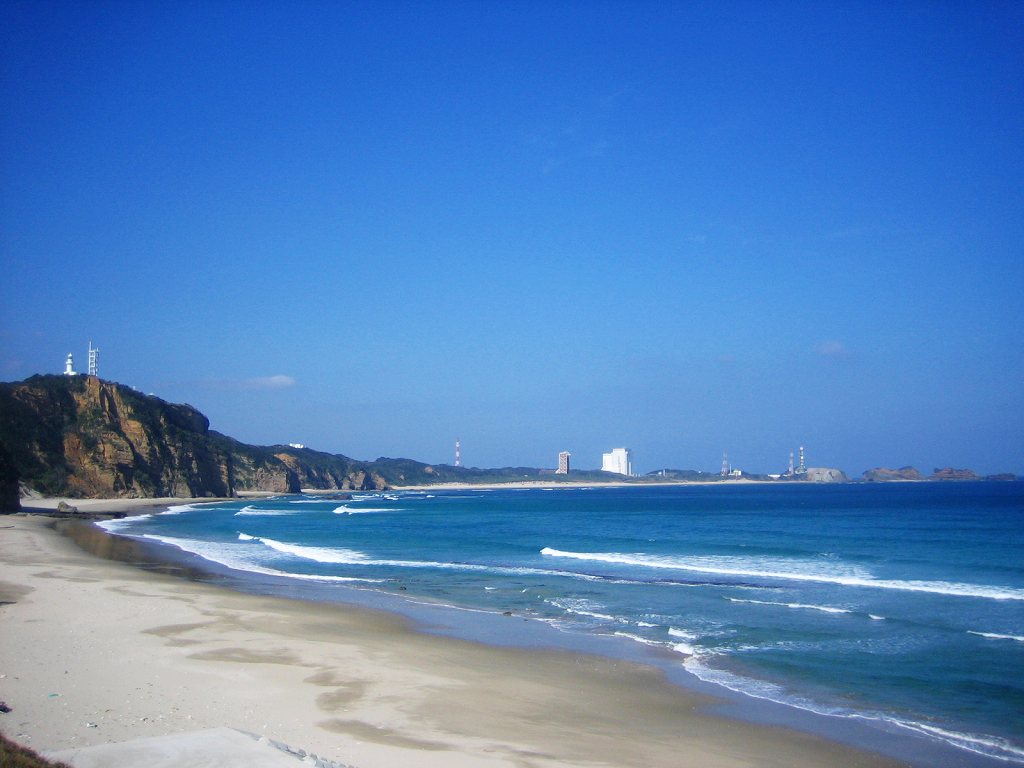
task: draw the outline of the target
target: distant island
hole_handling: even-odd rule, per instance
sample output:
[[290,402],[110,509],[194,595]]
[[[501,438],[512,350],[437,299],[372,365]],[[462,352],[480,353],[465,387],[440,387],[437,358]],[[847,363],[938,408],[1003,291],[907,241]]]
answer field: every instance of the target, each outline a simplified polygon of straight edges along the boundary
[[[400,487],[457,484],[469,485],[603,483],[833,482],[849,482],[841,469],[813,468],[791,475],[722,475],[694,470],[662,469],[636,478],[598,470],[574,470],[558,475],[551,469],[520,467],[486,469],[428,464],[405,458],[379,458],[370,462],[291,445],[253,446],[210,429],[208,418],[191,406],[173,403],[94,376],[37,375],[20,382],[0,383],[0,510],[17,510],[23,493],[84,498],[233,497],[246,492],[296,493],[305,490],[338,491],[372,491]],[[900,482],[958,480],[1015,480],[1015,474],[981,477],[967,469],[938,468],[927,478],[911,466],[898,469],[875,468],[862,473],[864,482]]]

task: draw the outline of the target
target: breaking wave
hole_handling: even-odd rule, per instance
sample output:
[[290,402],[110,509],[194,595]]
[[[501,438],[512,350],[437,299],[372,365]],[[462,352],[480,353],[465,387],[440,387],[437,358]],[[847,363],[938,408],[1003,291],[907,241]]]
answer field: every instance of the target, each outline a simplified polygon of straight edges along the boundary
[[541,550],[542,555],[622,565],[705,573],[727,576],[762,579],[828,583],[845,586],[929,593],[951,596],[1001,600],[1024,600],[1024,589],[995,586],[936,581],[896,580],[876,579],[863,569],[799,561],[721,557],[670,557],[639,554],[566,552],[546,547]]

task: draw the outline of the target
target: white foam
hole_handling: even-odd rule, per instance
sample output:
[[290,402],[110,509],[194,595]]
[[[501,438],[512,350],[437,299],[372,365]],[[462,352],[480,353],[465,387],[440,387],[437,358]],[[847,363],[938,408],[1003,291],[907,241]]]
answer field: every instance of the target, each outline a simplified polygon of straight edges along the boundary
[[852,614],[853,610],[832,607],[809,604],[776,602],[731,598],[727,598],[730,602],[751,604],[769,606],[776,606],[794,609],[806,609],[835,614]]
[[847,709],[826,706],[812,700],[789,693],[774,683],[742,677],[728,671],[708,666],[707,659],[717,654],[698,651],[690,656],[689,649],[684,644],[674,649],[688,655],[683,664],[684,668],[705,682],[719,685],[737,693],[824,715],[885,722],[940,740],[955,747],[1008,762],[1019,763],[1024,762],[1024,750],[1003,739],[991,736],[959,733],[919,722],[898,719],[880,714],[854,712]]
[[557,598],[555,599],[545,599],[545,602],[571,614],[589,617],[604,621],[619,623],[629,623],[627,620],[607,614],[599,612],[596,608],[604,607],[585,599],[565,598]]
[[623,637],[642,644],[652,646],[663,646],[664,644],[654,640],[630,633],[620,631],[616,631],[612,633],[615,636]]
[[927,724],[893,718],[877,718],[916,732],[937,738],[953,746],[978,754],[1008,762],[1020,763],[1024,762],[1024,750],[1002,738],[984,735],[967,734],[948,730]]
[[831,564],[806,561],[722,557],[671,557],[642,554],[568,552],[546,547],[540,551],[542,555],[650,568],[676,570],[742,577],[838,584],[845,586],[927,593],[998,600],[1024,600],[1024,589],[1007,587],[936,581],[898,580],[876,579],[862,569]]
[[195,511],[198,507],[193,504],[187,504],[183,505],[176,505],[170,506],[163,512],[160,514],[178,514],[186,512]]
[[449,570],[480,572],[494,574],[564,576],[575,576],[570,573],[529,568],[432,561],[417,561],[382,559],[374,559],[364,553],[343,548],[334,548],[314,547],[283,542],[263,537],[253,537],[245,540],[255,540],[278,552],[309,560],[326,564],[348,564],[364,566],[378,566],[412,568],[433,568]]
[[697,640],[697,635],[687,631],[674,628],[669,628],[668,633],[670,636],[686,640]]
[[668,633],[670,636],[683,641],[672,644],[672,649],[677,652],[689,656],[693,656],[698,654],[699,652],[691,642],[697,639],[697,635],[686,631],[674,628],[669,628]]
[[974,635],[989,639],[1000,640],[1009,640],[1024,643],[1024,636],[1020,636],[996,633],[974,631],[968,630],[968,633]]
[[113,519],[95,522],[96,526],[110,533],[116,533],[122,530],[145,520],[152,519],[155,515],[149,514],[139,515],[117,519]]
[[405,510],[396,508],[372,508],[368,507],[360,508],[354,508],[347,505],[342,505],[332,510],[334,514],[351,514],[374,513],[399,512]]
[[268,547],[276,551],[321,563],[344,564],[350,564],[363,562],[369,559],[365,554],[357,551],[341,548],[333,548],[313,547],[283,543],[276,540],[263,537],[253,537]]
[[232,569],[247,572],[306,581],[360,583],[381,583],[380,579],[375,579],[309,574],[298,574],[267,567],[255,561],[245,553],[249,550],[236,544],[227,544],[149,534],[145,534],[141,538],[157,541],[170,545],[204,559]]
[[235,516],[282,516],[299,514],[299,510],[275,509],[261,509],[251,505],[243,508],[235,513]]

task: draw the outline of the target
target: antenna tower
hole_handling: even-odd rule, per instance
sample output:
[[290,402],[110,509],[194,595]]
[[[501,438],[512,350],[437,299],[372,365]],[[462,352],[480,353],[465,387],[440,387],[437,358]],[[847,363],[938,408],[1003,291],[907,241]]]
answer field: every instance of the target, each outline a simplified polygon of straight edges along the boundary
[[726,478],[729,474],[730,468],[728,460],[727,452],[723,452],[723,456],[721,470],[721,476]]
[[804,451],[804,447],[800,445],[799,450],[799,462],[798,473],[802,474],[806,473],[805,458]]
[[98,357],[99,349],[92,346],[91,340],[90,339],[88,350],[88,375],[93,376],[98,376]]
[[460,468],[461,464],[461,442],[457,439],[455,443],[455,466]]
[[789,458],[788,475],[791,476],[794,474],[794,455],[791,450],[789,453]]

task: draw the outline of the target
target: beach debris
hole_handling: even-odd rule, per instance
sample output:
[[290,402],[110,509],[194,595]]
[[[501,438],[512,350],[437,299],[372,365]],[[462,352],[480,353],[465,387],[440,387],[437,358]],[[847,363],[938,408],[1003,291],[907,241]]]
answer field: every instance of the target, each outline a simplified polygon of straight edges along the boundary
[[92,722],[86,722],[85,727],[90,728],[97,728],[99,724]]
[[8,713],[12,711],[11,707],[7,705],[5,701],[0,701],[0,713]]
[[48,698],[56,698],[60,696],[60,694],[58,693],[49,693],[47,697]]

